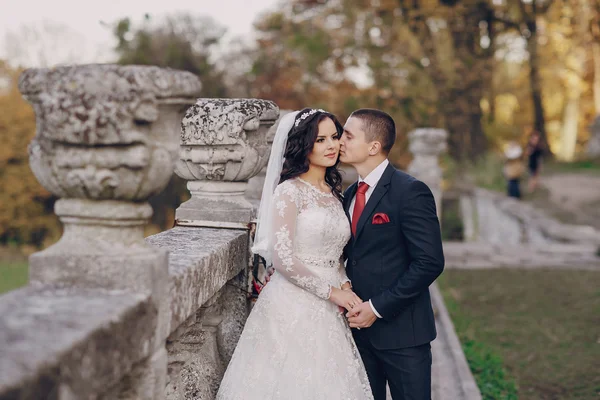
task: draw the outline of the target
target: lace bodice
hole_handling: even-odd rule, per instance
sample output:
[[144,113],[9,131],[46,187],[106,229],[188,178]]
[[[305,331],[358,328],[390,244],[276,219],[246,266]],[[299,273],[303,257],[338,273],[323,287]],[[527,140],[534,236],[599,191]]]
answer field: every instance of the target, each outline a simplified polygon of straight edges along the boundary
[[329,299],[331,286],[339,287],[348,280],[342,260],[343,249],[350,237],[350,229],[348,220],[343,210],[341,202],[331,193],[324,193],[309,183],[299,178],[282,182],[276,189],[274,195],[274,212],[272,233],[276,236],[269,241],[273,244],[273,266],[277,272],[281,274],[292,283],[323,299]]

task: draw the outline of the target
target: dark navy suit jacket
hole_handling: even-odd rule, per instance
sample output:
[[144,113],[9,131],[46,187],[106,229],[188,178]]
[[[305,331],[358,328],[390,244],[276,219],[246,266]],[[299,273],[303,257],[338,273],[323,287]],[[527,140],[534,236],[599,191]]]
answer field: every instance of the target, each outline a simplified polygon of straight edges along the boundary
[[[412,347],[431,342],[436,336],[435,322],[428,288],[443,271],[444,261],[440,230],[434,198],[429,188],[424,183],[405,173],[396,169],[389,164],[370,197],[358,222],[356,235],[352,237],[345,249],[347,261],[346,271],[356,294],[365,301],[370,299],[374,307],[381,316],[370,328],[359,330],[353,329],[353,334],[369,341],[374,348],[383,350]],[[356,193],[357,183],[353,183],[344,193],[344,208],[349,219],[349,207]],[[391,222],[383,224],[372,224],[375,213],[386,213]]]

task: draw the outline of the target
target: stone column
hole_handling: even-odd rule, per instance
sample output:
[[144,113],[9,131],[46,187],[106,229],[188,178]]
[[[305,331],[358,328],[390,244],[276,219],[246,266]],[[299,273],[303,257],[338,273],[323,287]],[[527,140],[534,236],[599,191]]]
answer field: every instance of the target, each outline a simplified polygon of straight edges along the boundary
[[244,196],[250,178],[258,174],[268,161],[270,146],[267,140],[267,132],[277,119],[280,110],[273,102],[259,99],[200,99],[187,111],[182,123],[180,156],[175,172],[181,177],[189,181],[187,186],[193,196],[176,210],[176,224],[181,225],[223,228],[248,229],[254,214],[254,207]]
[[201,89],[200,81],[191,73],[150,67],[105,65],[84,65],[26,70],[21,77],[19,87],[24,97],[34,106],[37,120],[37,133],[29,147],[30,165],[39,183],[59,198],[54,209],[64,226],[64,234],[56,244],[30,257],[30,279],[33,285],[38,283],[129,290],[148,294],[156,306],[158,320],[152,356],[132,371],[128,386],[111,398],[131,398],[158,399],[164,397],[166,362],[165,340],[169,332],[168,281],[167,255],[165,251],[148,246],[144,241],[143,228],[153,212],[146,199],[162,190],[170,179],[178,155],[180,122],[186,108],[193,104]]
[[592,124],[589,126],[590,136],[587,146],[587,156],[592,159],[596,159],[600,158],[600,116],[597,116]]
[[418,128],[409,133],[409,149],[413,154],[414,158],[408,168],[407,172],[428,185],[432,192],[435,198],[438,217],[441,217],[441,206],[442,190],[441,186],[442,178],[442,171],[439,166],[438,159],[439,155],[447,149],[447,133],[444,129],[426,128]]

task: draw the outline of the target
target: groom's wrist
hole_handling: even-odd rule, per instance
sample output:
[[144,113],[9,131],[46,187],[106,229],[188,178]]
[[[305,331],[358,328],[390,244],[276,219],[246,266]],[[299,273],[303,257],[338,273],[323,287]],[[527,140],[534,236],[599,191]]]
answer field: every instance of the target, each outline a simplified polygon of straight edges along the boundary
[[381,319],[382,318],[383,318],[378,312],[375,308],[371,300],[369,300],[369,304],[373,312],[377,317]]

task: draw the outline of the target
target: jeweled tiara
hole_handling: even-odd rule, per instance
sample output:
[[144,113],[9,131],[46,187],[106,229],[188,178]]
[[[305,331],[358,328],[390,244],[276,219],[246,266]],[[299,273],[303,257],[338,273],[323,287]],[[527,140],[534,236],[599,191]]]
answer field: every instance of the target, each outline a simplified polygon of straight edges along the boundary
[[297,128],[300,123],[300,122],[304,120],[310,116],[318,112],[326,113],[326,111],[322,109],[311,109],[311,110],[304,112],[306,113],[301,114],[299,118],[296,119],[295,124],[295,125]]

